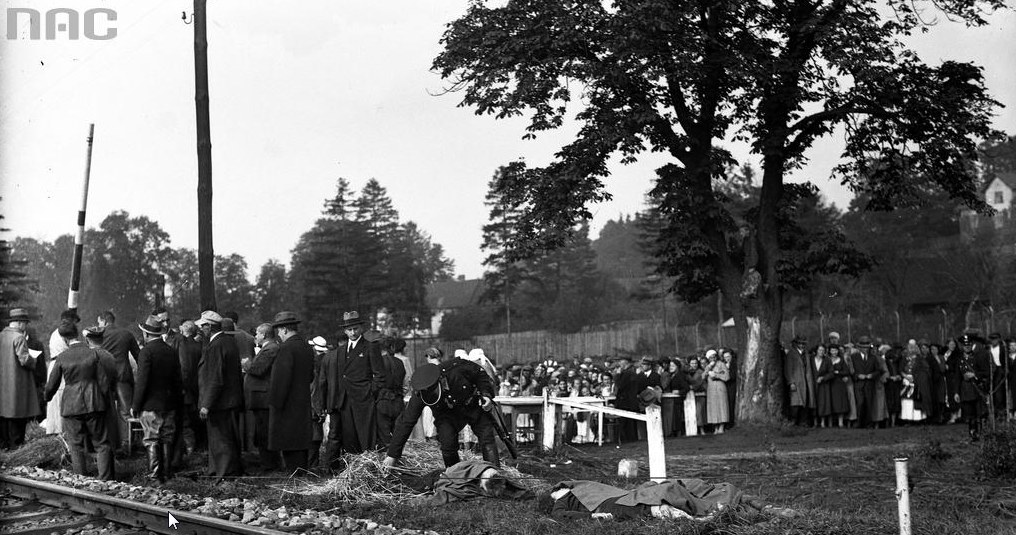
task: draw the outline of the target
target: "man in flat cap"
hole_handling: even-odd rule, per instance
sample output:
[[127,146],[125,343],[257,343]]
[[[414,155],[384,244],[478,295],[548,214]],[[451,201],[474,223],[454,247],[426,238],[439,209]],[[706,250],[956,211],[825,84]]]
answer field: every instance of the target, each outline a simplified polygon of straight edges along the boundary
[[478,364],[462,359],[452,359],[440,364],[424,364],[415,371],[412,382],[414,393],[404,411],[396,421],[395,430],[384,461],[385,466],[392,467],[402,455],[405,444],[425,407],[430,407],[433,413],[444,465],[448,467],[460,462],[458,433],[468,424],[478,438],[483,459],[497,467],[501,467],[494,437],[493,419],[487,411],[498,410],[493,402],[496,389],[488,374]]
[[208,343],[203,350],[198,372],[199,392],[199,417],[207,422],[209,463],[207,475],[222,477],[243,475],[240,445],[239,420],[243,405],[242,373],[238,348],[232,337],[222,331],[222,317],[214,311],[204,311],[195,324],[204,331]]
[[339,468],[336,464],[343,452],[362,453],[375,447],[377,435],[375,403],[377,394],[383,386],[385,365],[382,359],[379,340],[369,341],[364,338],[364,322],[357,311],[344,312],[341,327],[347,339],[340,342],[336,350],[327,353],[322,361],[316,392],[322,399],[317,405],[329,414],[329,433],[326,441],[325,462],[333,470]]
[[14,449],[24,443],[27,422],[41,413],[34,373],[37,359],[30,354],[25,334],[29,319],[27,311],[21,308],[12,308],[8,314],[7,325],[0,333],[0,449]]

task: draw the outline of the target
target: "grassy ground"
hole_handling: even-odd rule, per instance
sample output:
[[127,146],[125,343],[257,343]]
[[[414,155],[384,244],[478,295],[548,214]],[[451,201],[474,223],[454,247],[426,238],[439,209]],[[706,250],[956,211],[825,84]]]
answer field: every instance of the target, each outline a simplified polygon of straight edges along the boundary
[[[912,427],[882,430],[810,430],[788,427],[756,428],[736,427],[723,435],[667,440],[669,477],[697,477],[713,482],[730,482],[772,504],[799,512],[795,518],[780,518],[733,512],[709,521],[654,521],[603,524],[596,520],[560,523],[538,512],[533,501],[482,500],[436,507],[409,503],[373,504],[339,501],[329,495],[313,496],[294,493],[314,479],[246,478],[218,483],[199,477],[178,477],[166,485],[171,489],[191,494],[219,497],[255,498],[272,504],[324,510],[408,528],[430,529],[452,534],[580,535],[607,528],[615,535],[642,534],[882,534],[898,532],[893,457],[908,456],[912,487],[911,501],[914,534],[1016,534],[1016,483],[1011,479],[980,478],[975,468],[979,447],[966,442],[964,425],[937,427]],[[568,447],[550,454],[524,453],[517,468],[549,483],[570,479],[593,479],[621,486],[633,486],[641,481],[619,480],[616,475],[617,462],[624,458],[636,458],[645,467],[645,444]],[[137,457],[118,462],[123,479],[143,483],[144,460]],[[201,459],[190,460],[197,469]]]

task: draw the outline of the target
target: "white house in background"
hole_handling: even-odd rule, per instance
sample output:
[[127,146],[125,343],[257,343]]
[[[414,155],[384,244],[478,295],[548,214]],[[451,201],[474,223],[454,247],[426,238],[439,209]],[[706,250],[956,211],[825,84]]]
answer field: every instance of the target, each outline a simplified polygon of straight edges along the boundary
[[982,225],[987,223],[989,219],[996,229],[1004,227],[1015,216],[1014,209],[1014,194],[1016,194],[1016,172],[1001,172],[988,181],[983,190],[985,202],[996,211],[995,215],[990,217],[981,216],[970,210],[965,210],[961,217],[961,231],[962,235],[968,235]]
[[449,313],[469,306],[478,304],[484,289],[484,279],[476,279],[466,280],[464,276],[459,276],[457,279],[432,283],[427,287],[426,302],[428,307],[431,311],[430,334],[439,335],[443,317]]

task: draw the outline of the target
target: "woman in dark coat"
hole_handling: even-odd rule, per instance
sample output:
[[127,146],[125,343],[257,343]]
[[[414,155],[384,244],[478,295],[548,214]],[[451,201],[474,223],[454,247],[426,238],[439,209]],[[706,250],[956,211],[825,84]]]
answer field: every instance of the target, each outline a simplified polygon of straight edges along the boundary
[[816,379],[816,426],[823,427],[830,425],[829,418],[832,414],[831,386],[835,377],[830,360],[826,354],[826,347],[820,343],[814,350],[809,359],[809,364],[813,369],[813,375]]
[[721,351],[722,359],[727,365],[729,377],[727,383],[728,405],[730,413],[728,423],[728,427],[732,427],[735,423],[736,407],[737,381],[737,362],[732,350],[724,347]]
[[833,344],[828,347],[828,357],[832,378],[829,382],[830,411],[832,416],[836,417],[838,427],[843,427],[845,417],[850,411],[850,402],[848,391],[851,372],[841,352],[841,346]]

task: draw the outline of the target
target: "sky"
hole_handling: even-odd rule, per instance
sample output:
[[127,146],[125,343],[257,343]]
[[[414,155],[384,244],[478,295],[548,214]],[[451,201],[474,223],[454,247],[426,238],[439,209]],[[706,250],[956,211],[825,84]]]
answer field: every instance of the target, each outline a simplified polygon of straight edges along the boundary
[[[531,165],[545,165],[575,130],[573,125],[524,141],[524,119],[498,120],[459,106],[460,95],[442,93],[446,85],[430,67],[446,24],[466,11],[467,0],[303,0],[293,3],[210,0],[208,5],[209,75],[214,196],[214,245],[217,255],[238,253],[247,258],[251,279],[269,258],[287,262],[300,235],[310,229],[342,176],[358,191],[371,177],[385,186],[403,221],[415,221],[454,260],[456,274],[472,278],[482,275],[481,229],[489,212],[483,203],[488,181],[498,166],[523,157]],[[193,26],[181,18],[193,10],[190,0],[75,0],[1,0],[4,16],[0,43],[0,207],[9,235],[49,240],[75,232],[85,167],[88,125],[95,124],[87,218],[90,228],[115,209],[150,217],[170,234],[172,247],[197,247]],[[971,29],[945,20],[907,42],[931,65],[948,58],[984,65],[988,88],[1002,105],[994,126],[1014,135],[1016,127],[1016,15],[1009,11],[991,16],[991,26]],[[81,13],[93,7],[116,11],[116,37],[108,40],[29,39],[27,21],[17,25],[17,39],[6,36],[9,8],[30,7],[42,12],[71,5]],[[614,200],[593,206],[593,237],[607,220],[639,211],[660,158],[651,156],[631,165],[614,164],[607,186]],[[813,148],[811,163],[792,177],[816,183],[828,199],[845,209],[851,193],[828,178],[841,150],[835,135]],[[100,17],[95,33],[103,36],[107,26]],[[734,147],[735,154],[753,161],[742,148]]]

